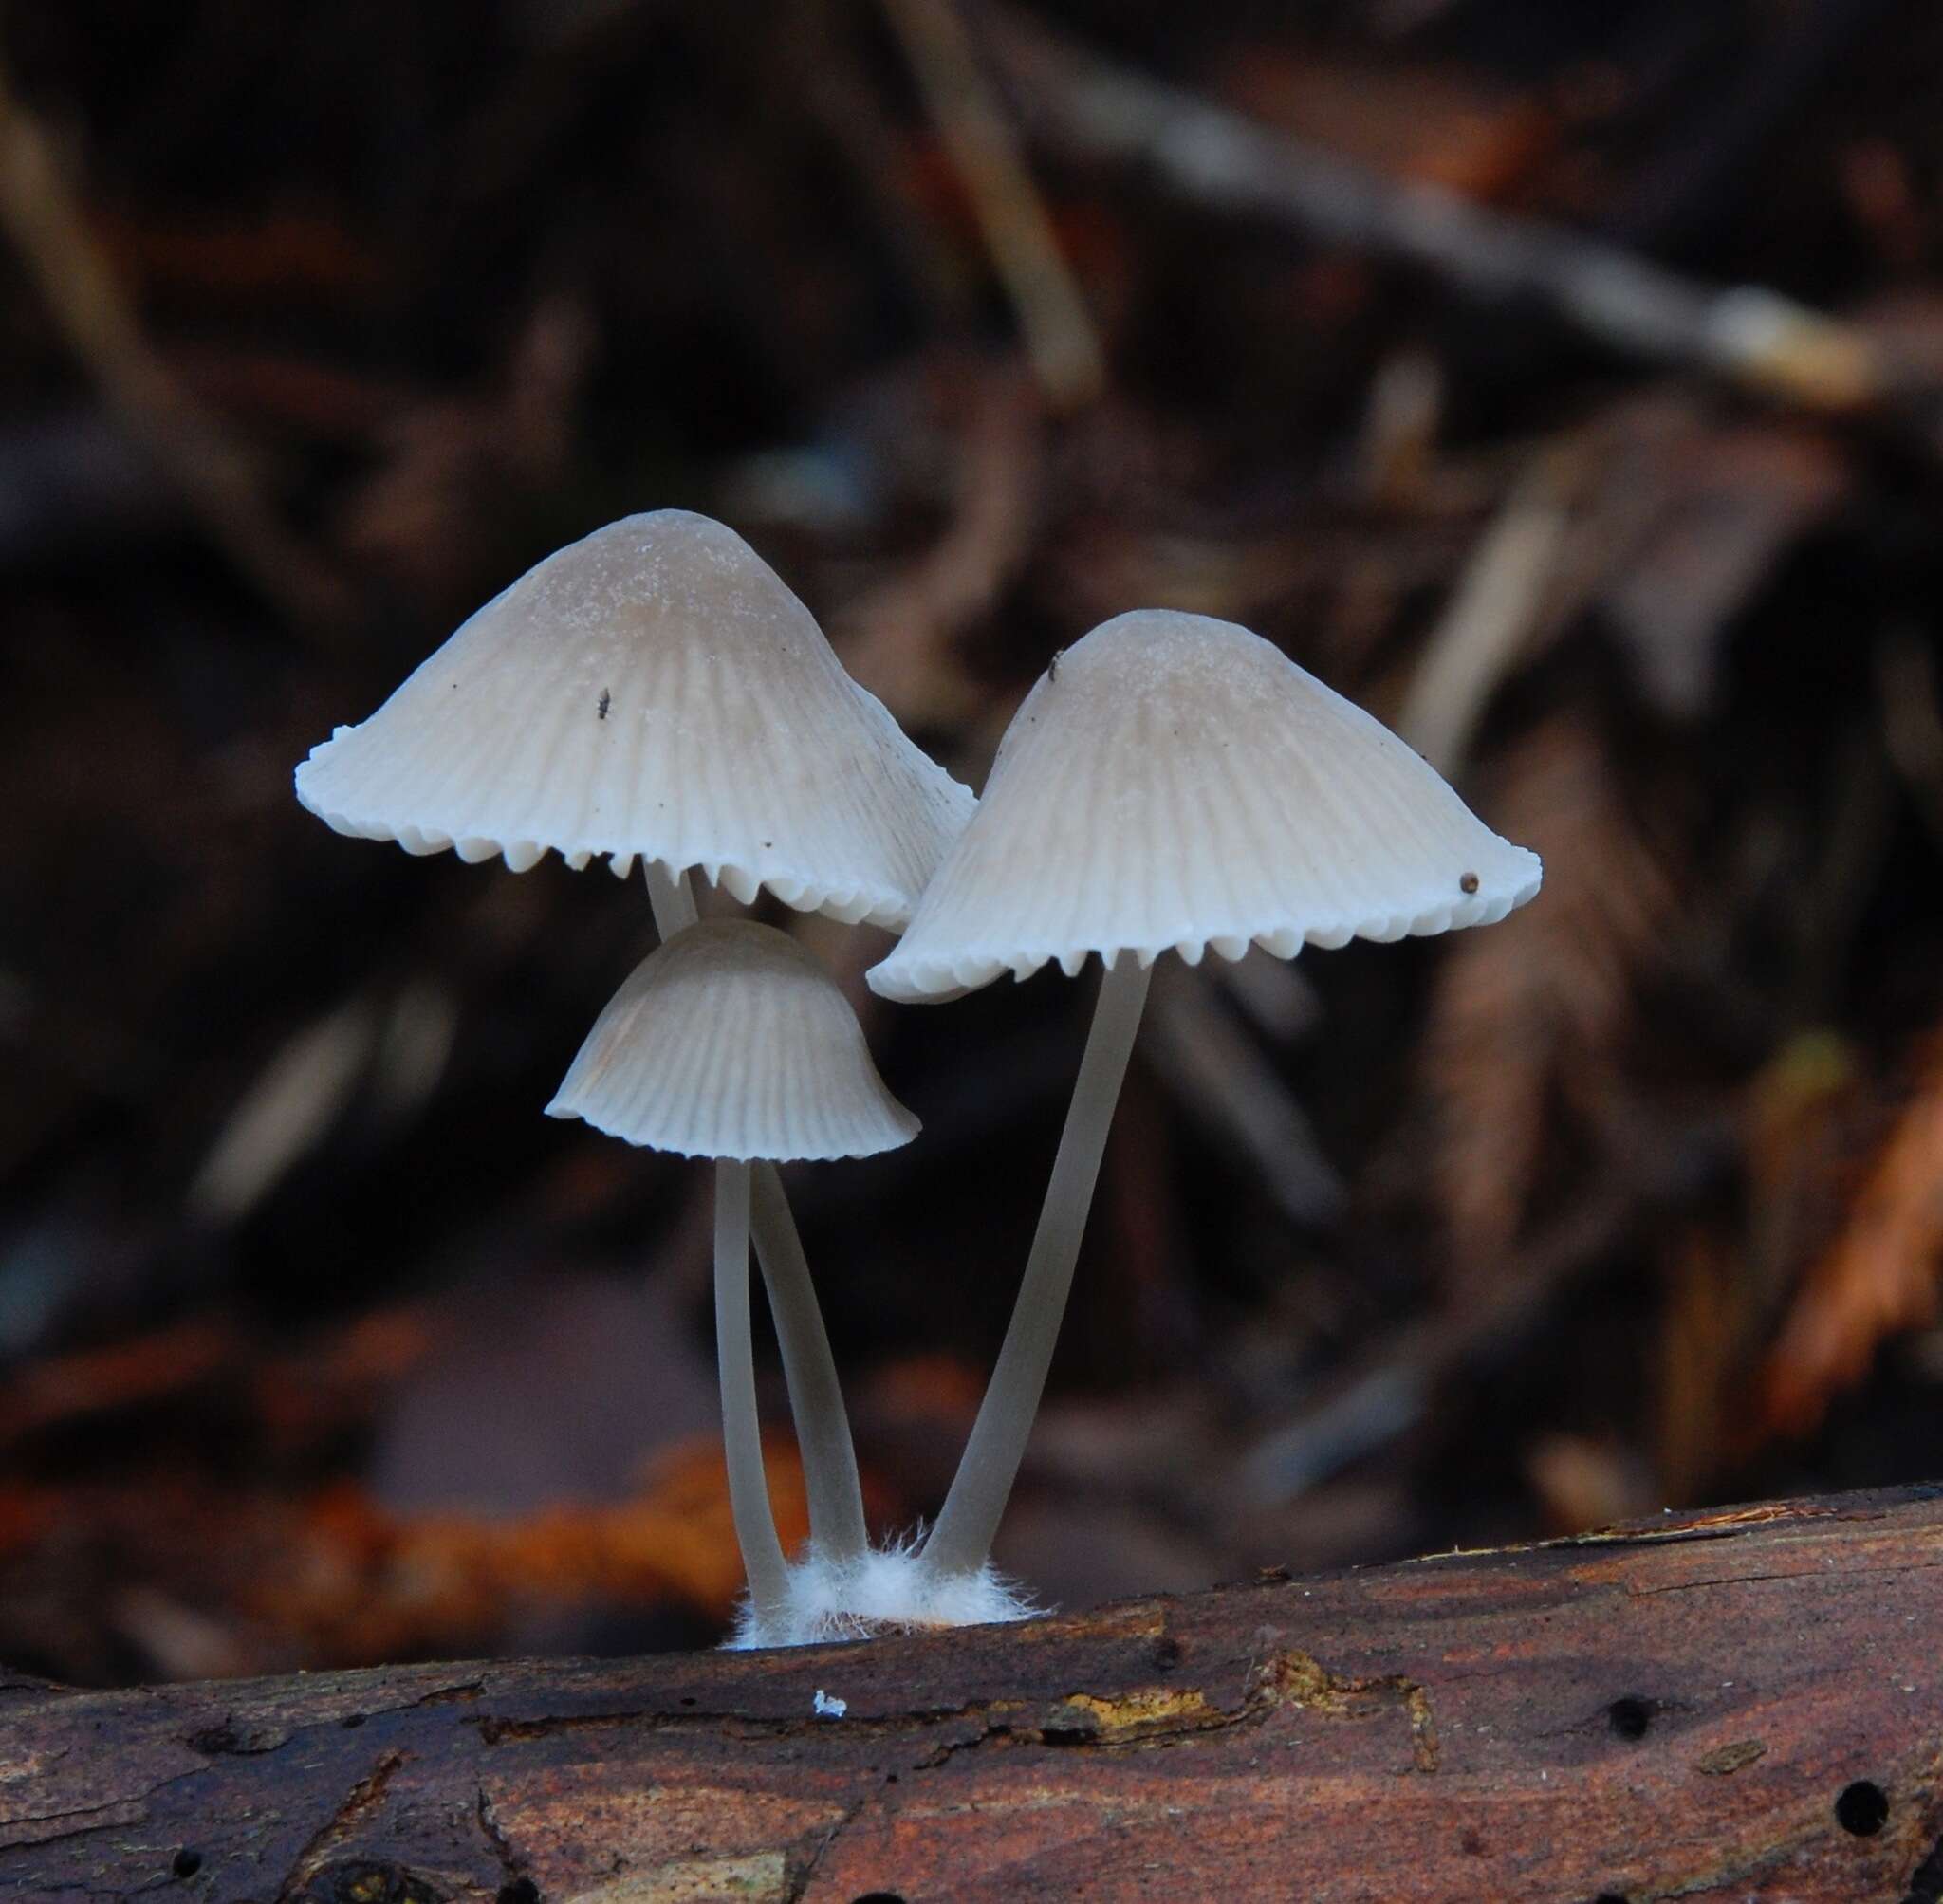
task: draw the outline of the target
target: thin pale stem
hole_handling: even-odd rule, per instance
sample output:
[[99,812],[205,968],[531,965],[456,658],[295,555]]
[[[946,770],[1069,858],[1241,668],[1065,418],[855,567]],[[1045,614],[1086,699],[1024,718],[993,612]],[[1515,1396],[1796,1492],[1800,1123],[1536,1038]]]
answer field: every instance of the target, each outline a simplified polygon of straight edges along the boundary
[[732,1517],[758,1622],[774,1620],[785,1600],[786,1569],[767,1490],[750,1340],[749,1240],[749,1168],[747,1163],[724,1159],[716,1163],[714,1299],[724,1439]]
[[[838,1562],[860,1557],[868,1547],[860,1477],[840,1381],[805,1253],[776,1166],[760,1162],[752,1168],[751,1229],[777,1335],[804,1471],[812,1542],[821,1556]],[[650,859],[643,866],[657,929],[663,942],[695,921],[697,915],[689,877]]]
[[689,875],[686,870],[676,871],[658,860],[650,859],[643,861],[643,871],[658,936],[664,943],[697,921],[698,914]]
[[1027,1446],[1054,1351],[1108,1132],[1147,994],[1151,970],[1124,951],[1103,975],[1094,1019],[1010,1324],[952,1488],[923,1551],[924,1565],[934,1575],[975,1571],[984,1564]]
[[860,1558],[868,1548],[858,1463],[836,1368],[802,1242],[777,1169],[772,1163],[758,1163],[752,1170],[752,1229],[778,1340],[805,1476],[812,1540],[821,1558],[838,1562]]

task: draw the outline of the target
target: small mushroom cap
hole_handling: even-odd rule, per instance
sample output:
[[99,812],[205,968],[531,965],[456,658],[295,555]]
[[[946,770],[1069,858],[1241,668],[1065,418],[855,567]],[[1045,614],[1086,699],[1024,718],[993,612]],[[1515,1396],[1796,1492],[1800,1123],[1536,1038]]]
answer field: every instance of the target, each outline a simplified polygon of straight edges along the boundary
[[363,724],[341,729],[296,770],[297,798],[342,834],[398,841],[416,854],[453,847],[467,860],[500,856],[520,872],[554,849],[577,867],[603,855],[624,875],[637,856],[718,878],[744,904],[766,885],[791,907],[901,926],[945,849],[969,819],[974,799],[906,738],[885,708],[848,677],[808,610],[735,531],[698,514],[670,509],[622,519],[551,555],[479,610]]
[[641,963],[601,1014],[546,1112],[551,1117],[575,1117],[634,1144],[701,1157],[786,1161],[870,1155],[904,1144],[918,1133],[919,1121],[890,1095],[874,1066],[856,1015],[835,981],[789,934],[749,919],[704,921],[679,934]]
[[1106,621],[1062,655],[1056,671],[1034,685],[1007,731],[976,814],[936,873],[898,947],[867,975],[873,990],[903,1002],[933,1000],[989,983],[1008,969],[1022,978],[1052,959],[1075,973],[1089,952],[1135,954],[1143,965],[1170,947],[1195,964],[1209,946],[1236,960],[1254,943],[1286,958],[1306,942],[1337,947],[1356,936],[1385,940],[1499,920],[1540,889],[1539,858],[1490,832],[1426,762],[1374,718],[1304,671],[1265,639],[1235,624],[1177,611],[1136,611]]

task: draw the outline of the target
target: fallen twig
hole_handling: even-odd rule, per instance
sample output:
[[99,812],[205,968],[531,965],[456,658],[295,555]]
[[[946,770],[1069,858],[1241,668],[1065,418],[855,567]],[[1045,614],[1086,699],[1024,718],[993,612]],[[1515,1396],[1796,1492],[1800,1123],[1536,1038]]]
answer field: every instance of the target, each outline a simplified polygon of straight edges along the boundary
[[1105,380],[1104,358],[1095,329],[1002,105],[983,73],[953,0],[884,0],[886,13],[904,46],[924,99],[970,198],[997,270],[1016,312],[1027,358],[1051,408],[1074,409],[1099,397]]
[[1180,90],[1126,70],[1009,13],[986,15],[990,44],[1039,135],[1088,159],[1147,164],[1177,192],[1221,209],[1269,214],[1327,239],[1413,262],[1473,297],[1535,299],[1576,330],[1626,354],[1697,368],[1808,410],[1840,413],[1866,409],[1887,396],[1891,373],[1874,343],[1855,328],[1765,287],[1699,285],[1609,245],[1480,206],[1433,183],[1391,179]]
[[284,526],[265,498],[243,452],[169,371],[145,339],[109,259],[92,233],[41,125],[16,97],[4,68],[0,68],[0,226],[11,241],[63,341],[95,381],[119,419],[154,460],[250,583],[296,626],[313,631],[341,622],[352,600],[342,578]]

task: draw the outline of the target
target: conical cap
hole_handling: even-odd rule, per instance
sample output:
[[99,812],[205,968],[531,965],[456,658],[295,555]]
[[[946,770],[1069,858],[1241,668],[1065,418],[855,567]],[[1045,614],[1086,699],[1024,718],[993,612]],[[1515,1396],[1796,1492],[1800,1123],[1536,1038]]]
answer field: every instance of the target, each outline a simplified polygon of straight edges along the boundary
[[574,1116],[632,1143],[694,1156],[786,1161],[869,1155],[909,1142],[919,1122],[891,1096],[876,1070],[855,1014],[834,979],[786,934],[745,918],[702,922],[679,934],[642,962],[602,1011],[546,1112],[553,1117]]
[[623,874],[637,856],[703,872],[747,904],[765,884],[790,906],[896,926],[904,922],[942,853],[969,819],[973,797],[907,740],[883,706],[849,679],[811,615],[749,545],[727,527],[683,510],[660,510],[614,523],[546,559],[477,612],[363,724],[341,729],[296,770],[298,799],[340,832],[475,860],[499,855],[522,872],[552,849],[578,865],[603,855]]
[[1109,619],[1065,652],[1027,696],[1007,731],[976,814],[936,873],[898,947],[867,975],[876,991],[916,1002],[983,985],[1009,969],[1022,978],[1051,959],[1075,972],[1088,952],[1136,954],[1143,964],[1170,947],[1194,964],[1209,946],[1233,960],[1254,943],[1287,957],[1306,942],[1336,947],[1355,936],[1384,940],[1498,920],[1539,890],[1539,858],[1490,832],[1419,755],[1371,716],[1294,664],[1270,643],[1234,624],[1175,611],[1138,611]]

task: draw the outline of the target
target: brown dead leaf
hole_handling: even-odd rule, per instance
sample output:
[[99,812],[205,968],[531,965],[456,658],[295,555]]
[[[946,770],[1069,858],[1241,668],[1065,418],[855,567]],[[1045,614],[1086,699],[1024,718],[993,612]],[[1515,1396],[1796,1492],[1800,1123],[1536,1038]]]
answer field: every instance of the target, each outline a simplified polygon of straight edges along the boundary
[[1806,1274],[1767,1361],[1763,1382],[1762,1414],[1774,1433],[1804,1433],[1818,1424],[1832,1398],[1862,1378],[1878,1345],[1890,1336],[1925,1326],[1937,1319],[1939,1267],[1943,1267],[1943,1034],[1929,1041],[1918,1066],[1915,1088],[1853,1201],[1846,1224]]
[[129,1340],[48,1359],[15,1375],[0,1401],[0,1446],[76,1419],[145,1407],[170,1398],[238,1365],[245,1352],[242,1337],[233,1327],[216,1321],[192,1320]]
[[1565,713],[1536,729],[1507,754],[1500,785],[1483,806],[1505,835],[1540,852],[1546,869],[1542,898],[1499,926],[1457,937],[1438,976],[1428,1036],[1428,1081],[1443,1116],[1434,1170],[1451,1245],[1448,1273],[1457,1285],[1477,1279],[1517,1238],[1556,1108],[1585,1120],[1590,1106],[1610,1094],[1619,1040],[1629,1021],[1637,979],[1667,931],[1675,901],[1670,878],[1626,812],[1605,744],[1588,724]]
[[1732,1432],[1734,1404],[1744,1391],[1749,1331],[1752,1319],[1751,1283],[1743,1254],[1712,1230],[1695,1226],[1668,1253],[1657,1344],[1658,1378],[1655,1393],[1654,1452],[1662,1499],[1682,1504],[1702,1497],[1723,1457],[1743,1453],[1745,1437]]
[[[645,1609],[675,1602],[711,1620],[725,1621],[743,1580],[719,1441],[708,1438],[675,1448],[656,1463],[638,1495],[609,1507],[549,1507],[527,1516],[499,1522],[468,1515],[393,1516],[355,1486],[337,1486],[311,1499],[276,1538],[274,1567],[229,1570],[243,1619],[297,1639],[310,1658],[364,1661],[408,1656],[430,1648],[490,1648],[523,1608],[591,1604]],[[806,1498],[793,1443],[777,1439],[764,1447],[772,1505],[785,1550],[798,1547],[807,1535]]]

